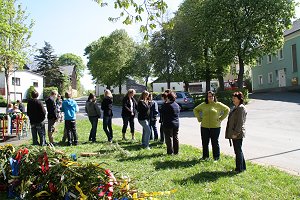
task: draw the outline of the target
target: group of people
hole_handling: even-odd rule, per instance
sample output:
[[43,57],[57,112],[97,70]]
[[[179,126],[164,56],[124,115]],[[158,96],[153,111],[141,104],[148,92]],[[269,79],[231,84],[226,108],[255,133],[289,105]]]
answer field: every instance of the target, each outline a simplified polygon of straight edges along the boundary
[[149,142],[151,139],[158,140],[158,133],[156,125],[157,117],[160,111],[160,121],[161,125],[160,132],[160,141],[163,142],[165,140],[167,147],[167,154],[178,154],[179,148],[178,134],[179,126],[179,117],[180,109],[179,105],[175,102],[176,96],[174,92],[170,90],[166,90],[162,95],[164,103],[159,111],[158,106],[153,99],[153,95],[147,91],[143,91],[137,103],[135,99],[134,100],[135,90],[130,88],[127,93],[123,99],[122,104],[122,113],[123,125],[122,132],[123,140],[127,140],[125,136],[127,127],[129,122],[132,140],[135,140],[134,131],[134,120],[136,112],[139,113],[137,117],[139,122],[143,129],[142,138],[142,147],[146,149],[150,149]]
[[209,157],[209,141],[211,141],[213,157],[214,161],[218,161],[220,157],[220,153],[219,138],[221,127],[221,123],[228,115],[228,119],[225,134],[225,138],[229,140],[231,146],[233,142],[234,151],[236,156],[236,166],[235,171],[239,173],[246,170],[246,165],[243,153],[242,148],[243,139],[245,135],[245,124],[247,112],[244,105],[244,95],[240,92],[234,92],[232,98],[234,108],[230,111],[229,107],[220,102],[218,102],[214,92],[208,91],[204,102],[194,108],[194,114],[198,121],[201,125],[201,134],[203,154],[201,160],[207,160]]
[[[68,145],[78,145],[78,139],[76,129],[76,114],[79,110],[78,106],[75,100],[71,99],[71,93],[67,92],[65,94],[65,98],[63,102],[61,97],[56,90],[52,90],[50,96],[46,100],[47,113],[48,125],[48,137],[50,146],[57,144],[54,142],[53,135],[55,131],[55,123],[61,120],[62,112],[64,113],[65,129],[64,137],[68,138]],[[39,145],[43,146],[47,144],[46,140],[45,121],[46,115],[46,111],[44,107],[42,102],[38,99],[39,93],[35,90],[30,93],[32,98],[28,100],[27,109],[27,114],[30,120],[32,135],[33,145]],[[39,141],[37,140],[39,136]]]
[[15,104],[10,103],[7,105],[7,109],[6,112],[9,113],[24,113],[25,111],[25,109],[23,103],[19,100],[17,100]]
[[[147,91],[143,91],[137,103],[134,97],[136,93],[134,89],[129,89],[122,101],[122,117],[123,121],[122,134],[122,139],[127,141],[126,132],[129,123],[130,129],[131,139],[135,141],[135,134],[134,119],[137,113],[138,120],[143,129],[141,145],[146,149],[150,149],[149,142],[151,139],[158,140],[158,133],[156,125],[158,113],[160,113],[160,141],[166,143],[167,149],[167,154],[179,154],[179,139],[178,141],[180,107],[176,102],[176,95],[173,91],[168,89],[162,94],[163,104],[159,111],[157,103],[153,101],[152,94]],[[236,165],[235,172],[241,172],[247,169],[242,149],[242,145],[245,134],[245,123],[247,113],[244,104],[244,95],[240,92],[234,92],[232,99],[234,107],[231,111],[229,107],[222,103],[218,102],[214,92],[208,91],[204,102],[195,107],[193,111],[196,118],[201,125],[201,135],[203,154],[201,160],[208,160],[209,156],[209,143],[211,140],[213,159],[217,162],[220,158],[219,136],[221,131],[221,123],[228,115],[228,120],[225,133],[225,138],[230,140],[230,145],[233,145],[236,156]],[[65,100],[61,101],[57,96],[57,91],[52,91],[50,96],[46,101],[48,116],[48,135],[50,144],[54,144],[53,137],[55,123],[59,118],[59,111],[64,113],[65,126],[64,137],[68,139],[68,145],[78,145],[78,139],[76,129],[76,112],[79,111],[77,103],[71,98],[71,94],[66,91]],[[113,97],[111,91],[107,89],[104,93],[104,98],[101,104],[101,110],[100,109],[97,103],[95,95],[91,93],[88,98],[85,105],[85,110],[88,116],[91,126],[89,141],[96,142],[96,136],[98,120],[101,116],[101,111],[103,111],[103,129],[106,134],[108,142],[112,143],[113,139],[112,119],[113,115],[112,105],[113,103]],[[31,93],[32,99],[28,100],[27,111],[31,123],[33,144],[46,145],[44,120],[46,112],[42,103],[36,98],[39,96],[37,90]],[[38,142],[37,135],[39,135],[40,141]]]

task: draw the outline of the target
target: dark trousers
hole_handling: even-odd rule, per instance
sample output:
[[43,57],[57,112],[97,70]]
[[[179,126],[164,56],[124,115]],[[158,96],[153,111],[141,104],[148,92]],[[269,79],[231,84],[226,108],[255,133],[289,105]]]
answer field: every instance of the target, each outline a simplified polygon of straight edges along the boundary
[[160,127],[160,142],[162,142],[163,143],[165,139],[164,130],[163,129],[163,125],[161,122]]
[[232,139],[233,143],[234,150],[236,157],[236,166],[235,171],[242,172],[242,171],[246,170],[246,165],[244,157],[242,150],[242,145],[243,139]]
[[[33,145],[39,145],[43,146],[46,145],[46,141],[45,137],[46,133],[45,126],[44,122],[40,122],[42,123],[35,123],[31,124],[32,137]],[[38,137],[39,135],[40,142],[38,142]]]
[[127,127],[129,122],[130,128],[130,132],[133,133],[134,133],[134,116],[129,116],[131,117],[125,116],[122,117],[123,121],[123,124],[122,133],[126,133]]
[[151,130],[150,136],[150,140],[152,140],[154,135],[154,140],[157,140],[158,138],[158,133],[156,125],[156,120],[154,121],[150,121],[150,125],[149,123],[150,127],[150,132]]
[[91,141],[95,142],[96,140],[96,136],[98,121],[98,116],[89,116],[89,120],[92,126],[90,131],[89,140],[90,141]]
[[73,145],[77,145],[78,143],[78,139],[76,129],[76,121],[74,120],[65,120],[65,125],[67,136],[68,141],[68,145],[72,145],[73,142]]
[[113,137],[112,122],[112,116],[103,116],[103,129],[107,136],[108,140],[108,141],[112,141]]
[[167,147],[167,154],[178,154],[179,148],[178,131],[180,129],[176,128],[163,128],[165,136],[165,139]]
[[213,158],[216,160],[218,160],[220,156],[220,153],[219,138],[221,128],[207,128],[201,127],[201,134],[202,144],[203,154],[203,158],[209,158],[209,140],[211,140],[213,154]]

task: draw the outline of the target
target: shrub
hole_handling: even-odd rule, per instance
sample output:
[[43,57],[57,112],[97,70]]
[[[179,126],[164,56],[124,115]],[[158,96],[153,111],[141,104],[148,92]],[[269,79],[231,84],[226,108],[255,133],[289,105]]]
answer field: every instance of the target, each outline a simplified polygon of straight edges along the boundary
[[234,106],[233,105],[232,100],[232,94],[237,91],[241,91],[243,93],[244,97],[244,104],[247,104],[249,100],[248,97],[248,90],[244,88],[245,89],[239,90],[234,90],[220,91],[216,93],[216,94],[218,101],[219,101],[225,104],[230,107]]
[[28,90],[27,89],[26,98],[28,100],[32,98],[31,96],[31,92],[34,91],[35,91],[35,87],[34,86],[30,86]]
[[52,90],[54,90],[58,91],[58,88],[56,87],[45,87],[43,91],[43,97],[44,99],[50,96]]
[[4,97],[0,95],[0,107],[7,107],[7,103],[6,99],[2,98]]

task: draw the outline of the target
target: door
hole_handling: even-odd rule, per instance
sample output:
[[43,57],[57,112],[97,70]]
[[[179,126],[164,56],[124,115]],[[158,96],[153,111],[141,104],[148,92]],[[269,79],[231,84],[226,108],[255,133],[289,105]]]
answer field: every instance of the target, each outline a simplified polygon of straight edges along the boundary
[[286,87],[286,76],[285,71],[286,70],[282,69],[278,71],[279,85],[279,87]]

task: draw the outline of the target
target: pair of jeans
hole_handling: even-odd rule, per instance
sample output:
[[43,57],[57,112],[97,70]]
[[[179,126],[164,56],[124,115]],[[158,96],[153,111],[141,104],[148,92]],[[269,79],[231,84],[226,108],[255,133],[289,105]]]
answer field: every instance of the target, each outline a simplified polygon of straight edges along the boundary
[[76,121],[74,120],[65,120],[65,125],[67,136],[68,141],[68,145],[77,145],[78,143],[78,139],[76,129]]
[[179,146],[178,133],[179,129],[177,128],[163,128],[163,129],[165,136],[165,140],[167,147],[167,154],[178,154],[179,150]]
[[163,125],[161,122],[160,127],[160,142],[162,142],[163,143],[165,139],[164,130],[163,129]]
[[131,117],[127,116],[124,116],[122,117],[123,121],[122,133],[126,133],[127,127],[129,122],[130,128],[130,132],[133,133],[134,133],[134,116],[129,116]]
[[90,141],[91,141],[95,142],[96,140],[96,136],[98,121],[98,116],[90,116],[88,117],[90,122],[92,126],[90,131],[89,140]]
[[[153,138],[154,135],[154,141],[155,140],[159,139],[158,138],[158,133],[156,125],[156,121],[150,121],[150,129],[151,133],[150,136],[150,140],[152,140]],[[153,133],[152,135],[152,131],[153,129]]]
[[151,131],[150,129],[149,122],[148,120],[138,120],[142,127],[143,127],[142,142],[142,146],[146,148],[147,147],[149,147],[149,143]]
[[108,116],[104,115],[103,118],[103,129],[107,136],[109,142],[111,142],[113,138],[112,122],[112,116]]
[[218,160],[220,158],[220,154],[219,137],[221,128],[207,128],[201,127],[201,134],[202,144],[203,154],[203,158],[209,158],[209,140],[211,140],[213,155],[214,160]]
[[[33,145],[39,145],[43,146],[46,145],[46,141],[45,136],[46,133],[45,126],[44,122],[40,122],[42,123],[35,123],[31,124],[31,128],[32,134]],[[40,142],[38,142],[38,137],[39,135]]]
[[242,171],[246,170],[246,164],[242,150],[242,145],[243,139],[232,139],[234,150],[236,157],[236,166],[235,171],[242,172]]

